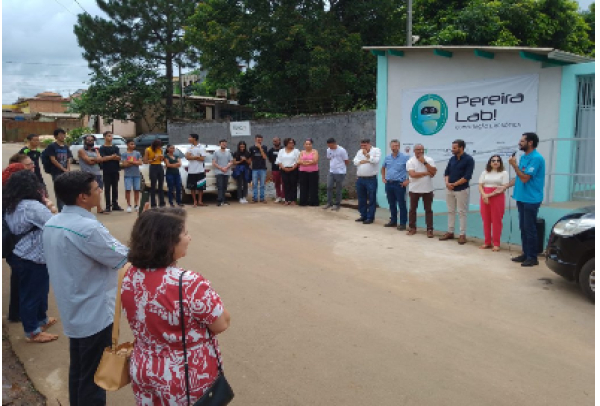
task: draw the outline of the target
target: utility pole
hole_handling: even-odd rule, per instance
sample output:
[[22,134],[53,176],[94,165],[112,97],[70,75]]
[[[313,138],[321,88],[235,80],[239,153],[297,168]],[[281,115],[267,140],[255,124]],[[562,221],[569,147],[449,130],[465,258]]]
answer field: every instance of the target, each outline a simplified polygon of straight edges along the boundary
[[407,33],[407,37],[406,46],[411,46],[413,45],[412,34],[412,6],[413,0],[407,0],[407,30],[406,28]]
[[180,100],[181,116],[182,120],[184,117],[184,101],[183,84],[183,80],[181,70],[181,61],[179,61],[178,65],[179,75],[180,95]]

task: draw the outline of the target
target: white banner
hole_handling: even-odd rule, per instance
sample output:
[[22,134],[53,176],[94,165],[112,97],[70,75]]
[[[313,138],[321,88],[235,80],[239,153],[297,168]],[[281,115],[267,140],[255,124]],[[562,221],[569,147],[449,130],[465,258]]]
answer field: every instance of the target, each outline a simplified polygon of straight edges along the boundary
[[248,121],[243,121],[241,122],[230,122],[230,129],[231,135],[232,137],[239,136],[249,136],[251,135],[250,130],[250,122]]
[[460,83],[429,88],[411,89],[402,91],[402,131],[401,135],[402,151],[411,150],[415,144],[423,144],[427,155],[437,161],[451,158],[452,140],[461,139],[466,142],[466,151],[473,156],[476,161],[487,161],[493,153],[503,156],[511,155],[517,148],[517,144],[524,132],[535,132],[537,127],[538,93],[539,76],[534,74],[474,82]]

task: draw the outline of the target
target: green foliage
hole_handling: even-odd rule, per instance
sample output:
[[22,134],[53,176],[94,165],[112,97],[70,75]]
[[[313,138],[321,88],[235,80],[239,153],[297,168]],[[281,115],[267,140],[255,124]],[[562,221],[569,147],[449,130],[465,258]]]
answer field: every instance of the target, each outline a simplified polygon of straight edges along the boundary
[[[322,205],[327,204],[327,185],[323,183],[322,183],[320,184],[319,185],[319,204]],[[347,200],[349,197],[349,193],[347,189],[343,187],[342,192],[342,200]]]
[[165,107],[163,103],[163,98],[167,84],[167,80],[150,67],[143,66],[127,61],[123,61],[111,69],[99,68],[92,77],[90,87],[81,97],[72,101],[70,111],[85,115],[100,115],[109,122],[115,120],[145,120],[149,127],[152,125],[146,120],[150,114],[156,118],[155,125],[160,125],[165,115]]
[[52,138],[44,138],[40,143],[43,148],[45,148],[54,142],[54,139]]
[[108,67],[128,61],[132,63],[158,70],[165,69],[166,80],[162,89],[162,95],[166,100],[165,114],[169,119],[172,115],[173,93],[173,64],[178,63],[185,67],[196,61],[197,57],[193,48],[183,42],[183,32],[186,19],[193,14],[197,2],[190,0],[96,0],[98,6],[108,17],[92,16],[86,13],[79,14],[74,30],[79,46],[84,50],[83,55],[96,75],[104,76]]
[[82,135],[90,132],[90,129],[86,127],[79,127],[74,129],[73,129],[68,132],[65,142],[69,145],[70,145],[78,139]]

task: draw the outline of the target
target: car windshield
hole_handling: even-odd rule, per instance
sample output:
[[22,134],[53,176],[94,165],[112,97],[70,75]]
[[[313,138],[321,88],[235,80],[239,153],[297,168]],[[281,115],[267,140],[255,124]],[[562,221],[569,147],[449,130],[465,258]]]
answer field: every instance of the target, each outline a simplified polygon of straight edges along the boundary
[[117,138],[113,138],[113,145],[126,145],[126,141],[123,139]]

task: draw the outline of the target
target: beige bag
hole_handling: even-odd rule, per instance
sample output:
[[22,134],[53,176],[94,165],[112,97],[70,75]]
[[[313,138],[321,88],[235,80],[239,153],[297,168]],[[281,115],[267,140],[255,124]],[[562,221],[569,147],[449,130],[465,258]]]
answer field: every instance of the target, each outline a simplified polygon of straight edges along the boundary
[[94,377],[94,382],[100,387],[108,391],[115,391],[129,384],[130,382],[129,368],[131,355],[133,348],[133,343],[129,342],[118,345],[120,320],[121,316],[121,292],[122,282],[125,274],[131,265],[128,262],[119,272],[117,292],[115,306],[115,314],[113,323],[112,342],[112,346],[105,349]]

